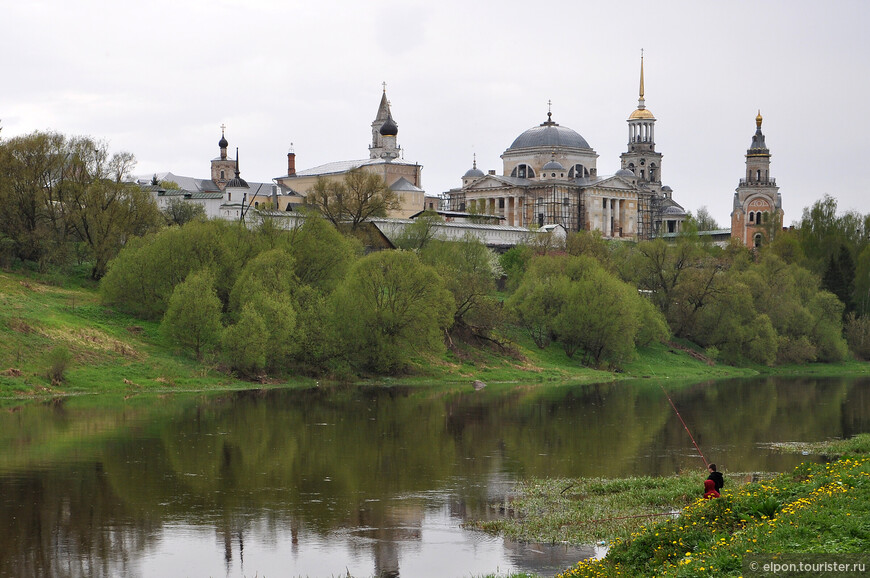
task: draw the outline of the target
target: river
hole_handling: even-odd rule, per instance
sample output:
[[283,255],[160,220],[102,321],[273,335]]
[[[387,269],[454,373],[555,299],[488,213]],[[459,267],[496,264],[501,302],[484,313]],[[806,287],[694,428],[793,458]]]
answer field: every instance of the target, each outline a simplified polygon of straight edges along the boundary
[[530,477],[668,475],[691,468],[703,470],[703,462],[661,388],[666,388],[705,457],[727,472],[787,471],[810,456],[779,454],[768,449],[770,442],[827,440],[870,431],[870,379],[758,378],[683,385],[650,380],[591,385],[492,385],[478,392],[471,387],[359,387],[121,396],[74,396],[42,401],[0,400],[0,576],[261,577],[469,577],[492,572],[525,571],[551,575],[583,558],[598,554],[595,548],[516,543],[459,527],[463,520],[493,515],[488,505],[503,498],[517,480]]

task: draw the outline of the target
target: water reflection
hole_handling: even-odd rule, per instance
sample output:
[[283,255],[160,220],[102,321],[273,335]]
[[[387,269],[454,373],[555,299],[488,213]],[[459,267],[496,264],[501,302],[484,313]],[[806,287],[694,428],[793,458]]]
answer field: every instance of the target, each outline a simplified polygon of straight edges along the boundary
[[[399,387],[360,389],[238,392],[210,395],[64,398],[50,402],[7,406],[0,419],[0,576],[85,576],[246,575],[463,576],[510,570],[553,573],[594,552],[585,549],[517,544],[457,528],[465,518],[493,516],[488,504],[504,495],[516,479],[533,476],[587,476],[663,475],[704,466],[657,383],[648,382],[581,386],[488,388],[482,391]],[[787,470],[805,457],[773,454],[762,445],[774,441],[813,441],[870,431],[870,380],[756,379],[669,388],[671,396],[706,457],[728,471]]]

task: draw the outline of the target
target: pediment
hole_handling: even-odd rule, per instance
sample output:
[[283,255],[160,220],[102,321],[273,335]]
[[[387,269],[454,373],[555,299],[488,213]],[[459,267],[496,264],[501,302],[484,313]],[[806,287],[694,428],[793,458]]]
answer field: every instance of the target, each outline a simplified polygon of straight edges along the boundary
[[623,177],[614,175],[615,176],[605,177],[582,187],[587,189],[602,188],[613,190],[637,191],[637,186],[631,180]]
[[486,175],[468,185],[465,189],[467,191],[480,191],[488,189],[521,186],[516,181],[519,180],[515,178],[511,179],[496,175]]

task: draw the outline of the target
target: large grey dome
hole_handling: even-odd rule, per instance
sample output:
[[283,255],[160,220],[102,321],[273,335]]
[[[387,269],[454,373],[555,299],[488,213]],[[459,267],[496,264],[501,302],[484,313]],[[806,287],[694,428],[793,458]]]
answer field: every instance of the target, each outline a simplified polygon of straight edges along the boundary
[[508,150],[535,147],[565,147],[591,149],[591,148],[585,139],[575,131],[567,127],[563,127],[549,120],[540,125],[529,129],[524,132],[516,138]]

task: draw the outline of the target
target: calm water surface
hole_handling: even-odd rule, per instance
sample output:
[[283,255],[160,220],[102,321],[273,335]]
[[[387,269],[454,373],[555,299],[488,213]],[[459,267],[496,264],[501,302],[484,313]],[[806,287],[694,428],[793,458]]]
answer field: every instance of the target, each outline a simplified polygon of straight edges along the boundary
[[[575,386],[490,386],[484,390],[431,388],[324,389],[121,397],[82,396],[37,403],[0,402],[0,572],[0,576],[260,576],[400,576],[409,578],[477,576],[490,572],[529,571],[550,576],[583,558],[600,554],[593,548],[518,543],[459,528],[464,519],[495,516],[489,505],[503,499],[517,480],[529,477],[665,475],[704,465],[657,382]],[[664,384],[706,457],[728,472],[785,471],[808,457],[771,453],[765,444],[781,441],[817,441],[870,431],[870,379],[751,379],[673,387]]]

